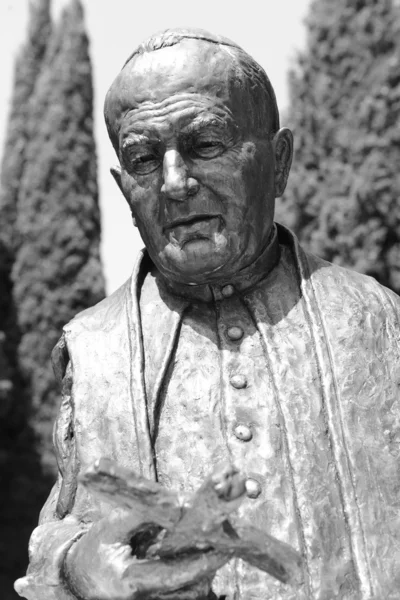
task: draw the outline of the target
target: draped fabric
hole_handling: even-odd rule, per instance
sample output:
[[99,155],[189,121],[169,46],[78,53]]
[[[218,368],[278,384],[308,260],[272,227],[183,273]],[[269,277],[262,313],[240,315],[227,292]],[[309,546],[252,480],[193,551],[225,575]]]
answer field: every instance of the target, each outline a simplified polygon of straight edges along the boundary
[[[262,596],[249,585],[240,589],[240,598],[332,600],[397,599],[400,586],[399,468],[400,448],[399,385],[400,381],[399,298],[373,280],[304,254],[292,233],[279,226],[282,259],[268,276],[242,297],[258,331],[271,391],[271,419],[263,425],[267,428],[279,425],[280,475],[291,501],[272,508],[271,515],[281,514],[279,527],[273,517],[264,527],[280,538],[294,540],[305,559],[305,586],[295,592],[266,577],[267,588]],[[158,284],[144,305],[140,303],[140,291],[152,265],[144,252],[129,283],[95,307],[80,314],[65,329],[64,339],[55,354],[58,372],[64,377],[65,395],[56,431],[56,446],[60,467],[60,479],[42,513],[41,523],[32,536],[29,576],[18,581],[17,590],[31,600],[70,598],[59,576],[61,551],[110,508],[96,502],[76,484],[76,474],[104,454],[152,479],[157,475],[152,446],[155,407],[179,339],[182,319],[189,303]],[[281,501],[277,487],[276,503]]]

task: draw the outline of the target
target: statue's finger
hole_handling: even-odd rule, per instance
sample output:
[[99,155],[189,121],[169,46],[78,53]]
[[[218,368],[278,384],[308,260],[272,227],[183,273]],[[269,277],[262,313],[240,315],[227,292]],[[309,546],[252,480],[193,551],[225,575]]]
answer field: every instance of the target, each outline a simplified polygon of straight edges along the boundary
[[132,590],[132,599],[141,598],[143,594],[170,593],[177,591],[204,581],[211,582],[216,572],[220,568],[229,560],[229,556],[217,552],[200,553],[171,560],[133,560],[123,573],[122,580]]
[[181,515],[181,508],[178,494],[165,488],[156,482],[147,479],[125,468],[120,466],[111,459],[101,458],[83,472],[79,477],[80,483],[89,489],[90,493],[94,495],[116,507],[130,509],[141,515],[144,510],[148,516],[150,521],[157,521],[165,519],[177,522]]

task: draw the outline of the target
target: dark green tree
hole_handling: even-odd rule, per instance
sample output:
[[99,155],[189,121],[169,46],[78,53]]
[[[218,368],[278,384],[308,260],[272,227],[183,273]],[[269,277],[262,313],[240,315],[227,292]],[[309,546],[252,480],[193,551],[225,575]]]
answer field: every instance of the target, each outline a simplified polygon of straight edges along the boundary
[[11,273],[20,239],[16,227],[19,188],[26,164],[26,151],[28,144],[28,122],[29,102],[35,91],[51,32],[50,0],[31,0],[29,4],[29,22],[26,40],[16,59],[12,95],[1,168],[0,186],[0,403],[0,586],[2,599],[9,600],[17,597],[12,588],[13,581],[25,567],[27,559],[26,546],[30,531],[37,520],[38,509],[44,498],[44,489],[50,481],[46,485],[35,444],[35,438],[28,421],[29,395],[18,361],[18,349],[20,341],[20,333],[17,320],[17,311],[14,301]]
[[389,0],[313,0],[307,21],[308,41],[305,52],[299,57],[290,77],[290,107],[287,121],[295,135],[295,156],[287,192],[277,207],[277,220],[293,228],[308,250],[328,260],[373,276],[381,283],[400,293],[400,24],[399,4]]
[[26,151],[26,164],[20,184],[16,226],[21,239],[13,269],[13,293],[22,337],[19,347],[19,363],[29,383],[34,427],[39,435],[43,463],[47,469],[54,465],[51,437],[52,427],[58,408],[58,392],[50,364],[50,354],[62,331],[62,326],[78,312],[94,304],[104,297],[104,282],[99,254],[100,236],[100,216],[98,200],[96,152],[93,131],[93,95],[91,66],[80,0],[71,0],[62,13],[60,21],[54,29],[44,64],[29,106],[28,130],[29,142]]
[[[10,360],[9,330],[0,323],[0,366],[4,372],[0,376],[5,404],[12,407],[0,424],[5,436],[1,441],[0,456],[4,465],[0,498],[0,589],[5,600],[16,599],[11,583],[26,569],[28,538],[37,521],[40,508],[54,480],[56,469],[51,440],[53,422],[59,406],[59,394],[50,364],[51,351],[61,334],[62,326],[78,312],[99,301],[104,295],[104,283],[99,255],[100,219],[96,173],[96,152],[93,134],[93,95],[91,66],[80,0],[71,0],[66,6],[57,27],[50,24],[48,0],[35,0],[31,5],[29,38],[18,60],[8,140],[3,159],[1,219],[7,234],[0,239],[0,265],[6,265],[1,272],[6,279],[11,300],[7,309],[18,332],[14,337],[14,353]],[[27,90],[28,78],[20,68],[33,75],[33,56],[40,55],[30,47],[32,43],[40,44],[42,49],[31,87]],[[16,376],[10,381],[10,370]]]
[[[21,393],[21,384],[16,351],[19,341],[19,334],[12,294],[12,286],[11,273],[18,244],[19,237],[16,227],[18,197],[21,179],[23,175],[26,162],[26,151],[28,144],[28,122],[29,102],[34,92],[36,84],[43,62],[51,31],[50,0],[31,0],[29,6],[29,23],[26,41],[18,53],[15,66],[13,90],[1,168],[0,185],[0,307],[0,329],[5,332],[4,347],[17,395]],[[15,405],[12,417],[16,421],[25,410],[19,400],[19,410]],[[12,428],[9,415],[8,429]]]
[[6,245],[12,257],[14,253],[18,238],[15,234],[15,225],[19,187],[25,163],[25,152],[28,140],[28,133],[27,129],[29,105],[29,101],[33,94],[39,73],[42,67],[43,61],[51,31],[50,6],[50,0],[30,0],[27,40],[18,53],[15,66],[13,89],[10,114],[8,119],[5,145],[3,149],[0,184],[0,216],[2,226],[0,232],[1,239]]

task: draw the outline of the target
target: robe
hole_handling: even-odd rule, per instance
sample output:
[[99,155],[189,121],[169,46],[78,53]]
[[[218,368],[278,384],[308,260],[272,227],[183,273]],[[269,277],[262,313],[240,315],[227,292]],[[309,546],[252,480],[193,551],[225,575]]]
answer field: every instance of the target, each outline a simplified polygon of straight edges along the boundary
[[[290,518],[282,521],[280,537],[274,522],[265,522],[265,530],[296,546],[304,558],[304,587],[295,591],[271,578],[263,596],[256,595],[249,585],[241,590],[241,598],[329,600],[380,600],[400,597],[400,406],[400,337],[399,330],[400,299],[373,279],[338,267],[304,252],[291,231],[279,226],[279,241],[286,255],[261,284],[245,295],[260,334],[273,386],[273,400],[279,420],[282,466],[291,495]],[[153,410],[180,334],[180,325],[189,300],[170,293],[167,287],[155,287],[144,316],[140,309],[140,291],[152,265],[145,251],[140,256],[131,279],[114,294],[81,314],[68,324],[54,354],[55,369],[63,386],[63,400],[54,436],[60,476],[41,514],[39,527],[33,532],[30,544],[30,564],[27,576],[16,583],[17,592],[30,600],[73,600],[62,579],[62,562],[68,549],[97,520],[109,512],[109,506],[94,499],[77,481],[77,474],[103,455],[151,479],[157,478],[152,439]],[[282,284],[282,272],[289,269],[296,281],[297,294],[289,293]],[[148,328],[153,360],[146,362],[143,338]],[[264,427],[276,427],[275,421]]]

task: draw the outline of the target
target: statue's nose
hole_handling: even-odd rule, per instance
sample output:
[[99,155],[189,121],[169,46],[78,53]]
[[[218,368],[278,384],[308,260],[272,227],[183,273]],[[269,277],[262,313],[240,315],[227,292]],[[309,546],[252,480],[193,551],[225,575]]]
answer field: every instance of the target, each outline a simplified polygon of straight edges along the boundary
[[160,191],[168,198],[174,200],[183,201],[189,196],[195,195],[199,188],[199,184],[196,179],[189,176],[187,167],[180,153],[174,149],[170,149],[165,153],[163,163],[163,184]]

